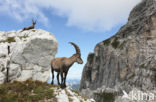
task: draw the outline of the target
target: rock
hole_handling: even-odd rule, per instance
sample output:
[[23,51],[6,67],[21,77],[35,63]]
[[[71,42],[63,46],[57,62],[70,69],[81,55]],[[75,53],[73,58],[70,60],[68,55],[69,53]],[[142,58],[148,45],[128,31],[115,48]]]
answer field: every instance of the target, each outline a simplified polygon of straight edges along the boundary
[[56,90],[55,88],[55,93],[58,93],[56,94],[57,102],[95,102],[95,100],[93,99],[89,99],[82,96],[81,97],[78,91],[74,91],[70,88],[68,87],[64,89],[58,89]]
[[[25,70],[21,71],[21,76],[16,80],[20,81],[24,81],[28,79],[31,79],[33,76],[33,72],[32,71],[34,70]],[[37,74],[37,73],[36,72],[36,74]]]
[[120,96],[116,98],[115,102],[155,102],[155,97],[156,99],[155,95],[156,95],[155,91],[147,91],[145,92],[144,90],[144,92],[140,90],[136,89],[138,88],[134,88],[128,93],[126,93],[126,98],[125,96],[125,95],[124,95],[120,97]]
[[[109,102],[107,101],[103,97],[99,97],[101,96],[113,94],[115,97],[114,102],[119,96],[120,98],[123,94],[122,90],[124,90],[128,93],[132,91],[135,87],[138,90],[142,90],[143,92],[155,90],[156,88],[156,77],[155,79],[156,71],[156,63],[155,65],[156,59],[156,5],[156,1],[154,0],[142,0],[142,2],[137,5],[131,12],[126,25],[125,25],[119,30],[117,34],[110,38],[97,44],[94,50],[94,53],[90,53],[88,56],[87,62],[83,70],[81,81],[80,89],[83,94],[94,99],[99,102]],[[84,90],[89,90],[94,94],[88,94],[88,91],[85,92]],[[98,98],[96,92],[96,91],[100,89],[104,91],[98,91]],[[105,88],[109,90],[104,90]],[[113,90],[115,91],[111,92],[109,92]]]
[[34,81],[29,79],[30,80],[22,81],[14,81],[10,83],[8,83],[0,84],[0,102],[8,102],[8,100],[13,100],[17,102],[21,101],[24,102],[95,102],[95,100],[93,99],[89,99],[80,95],[79,91],[74,90],[69,87],[64,88],[60,88],[60,86],[56,85],[52,85],[47,83],[47,82]]
[[0,84],[4,83],[5,79],[5,75],[4,74],[0,72]]
[[[44,81],[44,82],[49,80],[48,79],[50,75],[50,61],[54,58],[56,53],[57,53],[57,42],[53,35],[48,32],[45,31],[40,29],[31,29],[33,30],[20,31],[22,30],[16,31],[4,32],[0,32],[0,77],[0,83],[3,83],[6,79],[6,71],[7,61],[11,61],[10,62],[9,68],[10,66],[9,73],[9,80],[18,80],[23,81],[29,79]],[[11,52],[9,56],[8,55],[8,46],[10,46],[10,50]]]

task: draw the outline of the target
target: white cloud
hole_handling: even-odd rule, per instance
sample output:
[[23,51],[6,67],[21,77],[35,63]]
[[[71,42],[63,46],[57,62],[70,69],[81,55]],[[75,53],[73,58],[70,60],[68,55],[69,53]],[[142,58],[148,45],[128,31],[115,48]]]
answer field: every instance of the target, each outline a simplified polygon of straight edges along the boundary
[[67,25],[72,26],[76,26],[84,29],[93,30],[109,30],[116,26],[117,25],[122,23],[126,21],[128,17],[128,15],[131,10],[140,0],[55,0],[55,1],[53,0],[53,2],[52,6],[57,10],[57,14],[68,18]]
[[13,18],[14,18],[19,21],[21,21],[21,22],[25,20],[25,19],[32,18],[36,19],[37,17],[38,21],[39,21],[45,24],[45,26],[48,22],[48,18],[45,15],[37,5],[32,3],[32,2],[29,1],[31,0],[0,0],[0,16],[6,14],[4,15],[8,15]]
[[14,18],[21,21],[30,17],[39,17],[40,21],[47,23],[49,18],[47,18],[42,10],[42,8],[44,8],[49,9],[50,13],[52,13],[59,16],[68,18],[67,19],[67,25],[70,26],[75,26],[86,30],[103,31],[111,30],[114,27],[126,21],[128,17],[128,15],[131,10],[137,3],[141,1],[142,0],[1,0],[0,2],[1,8],[0,12],[6,12],[10,15],[13,15]]

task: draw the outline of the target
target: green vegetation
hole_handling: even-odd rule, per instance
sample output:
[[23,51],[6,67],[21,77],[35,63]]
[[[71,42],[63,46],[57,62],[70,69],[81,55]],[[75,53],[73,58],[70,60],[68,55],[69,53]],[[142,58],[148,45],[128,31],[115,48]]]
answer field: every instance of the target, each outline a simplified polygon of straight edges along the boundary
[[110,39],[106,39],[108,40],[104,40],[103,43],[104,45],[108,46],[110,43],[111,42]]
[[13,37],[7,37],[7,41],[8,43],[15,42],[16,42],[15,38]]
[[80,95],[79,91],[75,90],[70,90],[73,92],[80,96]]
[[73,102],[73,99],[69,97],[69,102]]
[[72,96],[65,88],[65,91],[68,97],[69,102],[73,102],[73,99],[70,97]]
[[[37,102],[50,99],[51,100],[55,102],[56,102],[56,100],[53,89],[52,88],[52,85],[38,81],[26,80],[28,81],[21,82],[15,81],[12,83],[7,83],[0,85],[0,102]],[[55,86],[53,86],[53,87],[57,87]]]
[[0,43],[5,43],[6,42],[11,43],[12,42],[16,42],[15,37],[7,37],[7,39],[5,40],[1,40]]
[[87,101],[87,97],[83,96],[81,97],[86,101]]
[[27,35],[23,35],[25,36],[17,36],[21,39],[26,38],[30,36]]
[[114,40],[111,44],[113,47],[114,48],[116,49],[116,47],[117,49],[120,43],[120,40],[119,42],[117,38],[115,39]]
[[146,65],[142,64],[141,63],[140,68],[145,68],[145,66]]
[[114,102],[115,98],[115,94],[111,93],[97,93],[97,96],[102,98],[104,101],[109,102]]
[[[16,42],[15,37],[7,37],[7,39],[5,40],[1,40],[0,43],[3,43],[8,42],[9,43]],[[27,36],[29,35],[26,35],[22,36],[17,36],[21,39],[29,37]]]

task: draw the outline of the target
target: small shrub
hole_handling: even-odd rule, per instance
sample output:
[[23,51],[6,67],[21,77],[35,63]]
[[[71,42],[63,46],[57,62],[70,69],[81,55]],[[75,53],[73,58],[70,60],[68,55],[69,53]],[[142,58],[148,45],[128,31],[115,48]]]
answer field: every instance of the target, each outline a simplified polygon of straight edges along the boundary
[[110,43],[111,42],[110,39],[106,39],[108,40],[104,40],[103,43],[104,45],[108,46]]
[[23,35],[25,36],[17,36],[21,39],[26,38],[30,36],[27,35]]
[[73,99],[71,98],[69,98],[69,102],[73,102]]
[[112,93],[97,93],[96,95],[104,100],[104,101],[109,102],[114,102],[115,98],[115,95]]
[[116,38],[111,44],[113,47],[114,48],[116,49],[116,47],[117,49],[120,43]]
[[11,43],[12,42],[16,42],[15,38],[13,37],[7,37],[7,39],[5,40],[1,40],[0,43],[5,43],[6,42]]
[[5,41],[9,42],[7,43],[16,42],[15,38],[13,37],[7,37],[7,40]]
[[141,63],[140,68],[144,68],[145,67],[143,63],[142,65]]

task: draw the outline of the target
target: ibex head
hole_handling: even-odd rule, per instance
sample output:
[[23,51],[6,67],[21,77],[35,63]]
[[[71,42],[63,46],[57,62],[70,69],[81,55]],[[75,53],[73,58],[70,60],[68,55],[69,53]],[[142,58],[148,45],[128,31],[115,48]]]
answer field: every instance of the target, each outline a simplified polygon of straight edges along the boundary
[[35,22],[32,18],[32,25],[35,26],[36,22],[36,20]]
[[83,64],[83,60],[81,59],[81,55],[80,50],[78,46],[72,42],[68,42],[73,45],[76,51],[76,55],[75,53],[76,58],[76,62],[79,64]]

